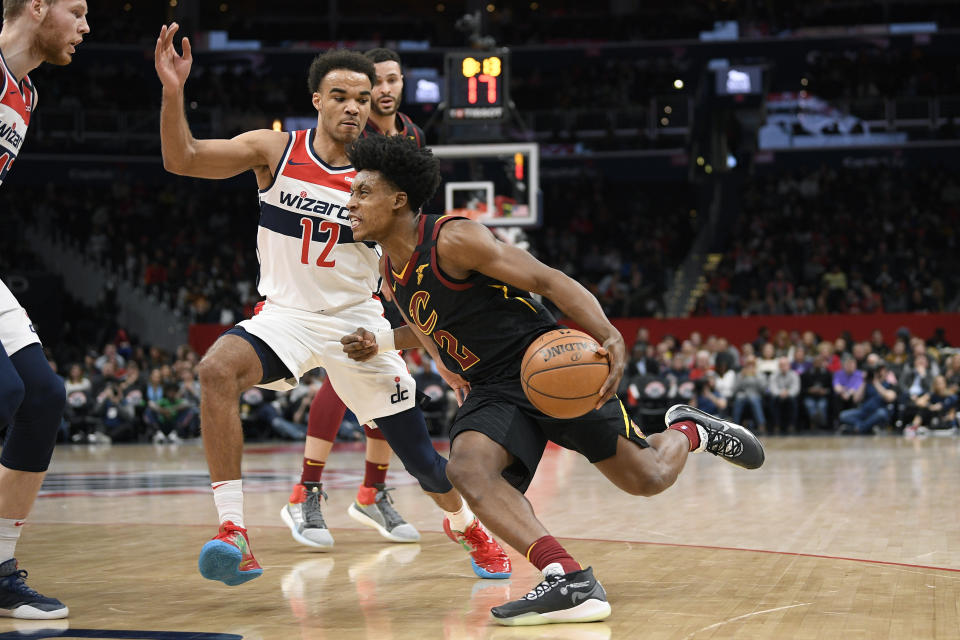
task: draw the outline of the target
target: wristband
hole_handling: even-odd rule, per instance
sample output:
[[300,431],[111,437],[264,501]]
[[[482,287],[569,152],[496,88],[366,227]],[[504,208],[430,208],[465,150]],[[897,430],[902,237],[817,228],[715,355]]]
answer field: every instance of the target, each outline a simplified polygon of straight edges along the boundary
[[374,332],[374,334],[378,348],[378,353],[389,351],[396,351],[393,328]]

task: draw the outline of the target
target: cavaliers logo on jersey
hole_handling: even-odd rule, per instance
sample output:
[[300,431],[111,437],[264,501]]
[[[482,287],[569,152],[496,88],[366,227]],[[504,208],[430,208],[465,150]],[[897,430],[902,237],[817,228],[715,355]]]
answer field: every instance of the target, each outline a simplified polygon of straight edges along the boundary
[[423,264],[419,266],[416,270],[417,276],[417,285],[421,284],[423,277],[423,271],[430,266],[428,263],[427,264]]

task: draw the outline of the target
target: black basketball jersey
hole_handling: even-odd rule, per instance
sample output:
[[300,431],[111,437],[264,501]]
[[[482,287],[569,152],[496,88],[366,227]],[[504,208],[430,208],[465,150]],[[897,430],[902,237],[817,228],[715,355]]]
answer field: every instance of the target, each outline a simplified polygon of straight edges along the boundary
[[[415,141],[418,147],[422,148],[425,144],[425,136],[423,131],[405,114],[401,112],[397,112],[397,119],[402,126],[396,134]],[[375,135],[384,135],[377,126],[372,119],[368,119],[365,127],[360,137],[367,137]]]
[[410,321],[433,339],[447,368],[473,383],[519,379],[521,359],[528,345],[539,335],[559,327],[553,315],[528,293],[477,272],[462,280],[453,278],[443,273],[438,266],[436,244],[443,225],[452,220],[465,218],[447,216],[420,215],[418,244],[410,259],[400,273],[387,257],[387,279],[397,303],[407,315]]

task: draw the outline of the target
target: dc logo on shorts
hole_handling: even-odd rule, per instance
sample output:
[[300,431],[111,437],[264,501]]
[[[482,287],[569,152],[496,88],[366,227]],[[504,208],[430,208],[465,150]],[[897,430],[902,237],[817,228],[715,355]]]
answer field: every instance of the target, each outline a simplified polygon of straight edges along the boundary
[[401,378],[395,377],[396,388],[396,392],[391,395],[391,404],[397,404],[404,401],[408,399],[410,393],[405,389],[401,389],[399,382]]

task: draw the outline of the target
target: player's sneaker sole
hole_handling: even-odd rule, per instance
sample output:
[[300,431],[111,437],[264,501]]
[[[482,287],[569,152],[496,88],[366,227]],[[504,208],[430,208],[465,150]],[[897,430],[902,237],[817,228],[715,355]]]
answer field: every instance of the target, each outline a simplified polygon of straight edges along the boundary
[[475,560],[471,558],[471,564],[474,572],[478,577],[486,579],[508,579],[512,576],[510,571],[504,572],[491,572],[479,566]]
[[581,623],[603,621],[611,615],[612,610],[608,602],[594,599],[589,599],[571,608],[559,611],[540,613],[527,613],[508,618],[499,618],[493,614],[492,617],[498,624],[508,626],[528,626],[561,623]]
[[420,534],[413,526],[407,523],[396,528],[396,533],[389,531],[379,523],[365,514],[356,506],[356,502],[353,502],[348,509],[348,515],[355,521],[378,531],[382,537],[393,542],[404,543],[418,542],[420,539]]
[[26,620],[50,620],[66,618],[69,614],[69,610],[66,606],[53,610],[45,610],[34,607],[28,604],[24,604],[12,609],[0,609],[0,617],[5,617]]
[[322,551],[329,551],[333,549],[334,545],[334,540],[328,529],[324,529],[320,530],[315,528],[309,530],[316,539],[312,539],[307,537],[298,531],[298,527],[289,513],[286,504],[281,511],[281,518],[290,530],[293,538],[299,543],[312,548]]
[[204,578],[223,582],[229,586],[235,586],[259,577],[264,571],[260,568],[241,572],[238,568],[242,559],[242,553],[237,547],[223,541],[215,539],[209,541],[203,546],[198,561],[198,567],[201,574]]

